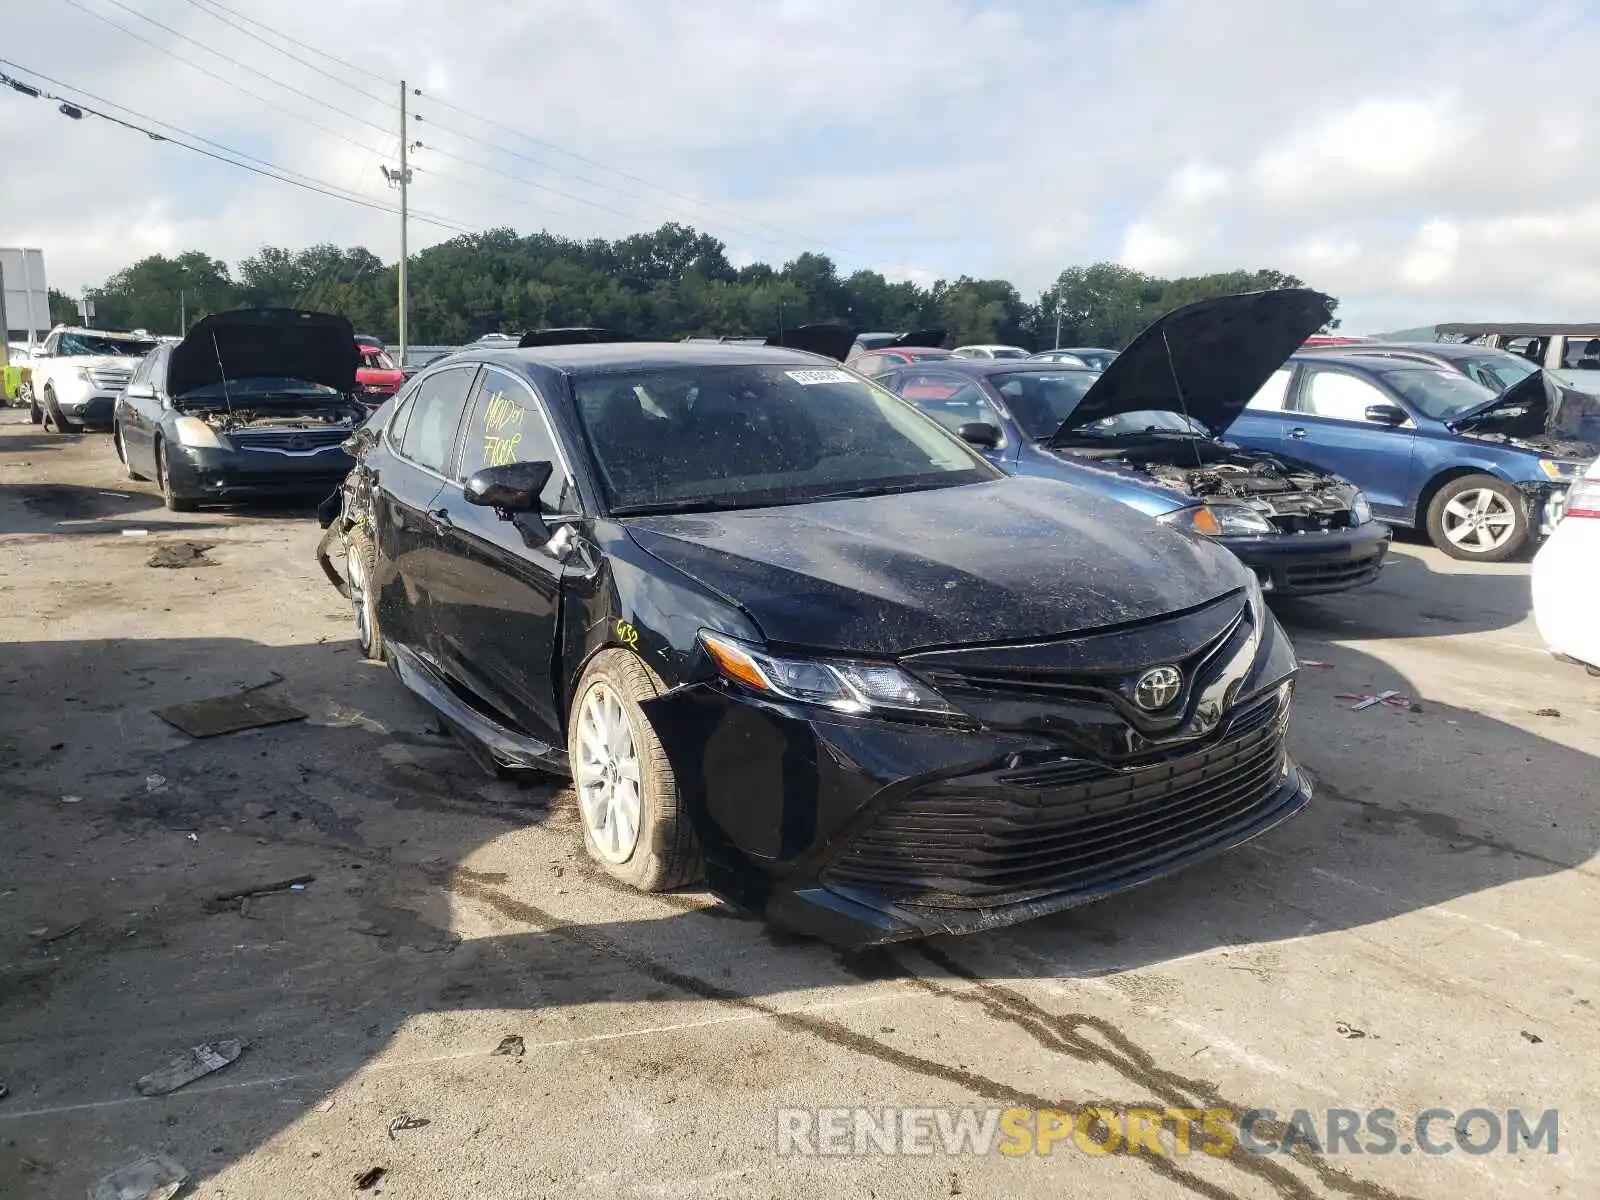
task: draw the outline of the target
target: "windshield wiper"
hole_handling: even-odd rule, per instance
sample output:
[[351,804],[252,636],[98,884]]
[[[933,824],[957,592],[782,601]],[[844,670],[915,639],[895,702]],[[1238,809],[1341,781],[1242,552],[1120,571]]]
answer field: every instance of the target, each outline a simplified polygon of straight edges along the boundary
[[741,501],[699,498],[613,506],[610,511],[613,517],[724,511],[767,506],[763,504]]

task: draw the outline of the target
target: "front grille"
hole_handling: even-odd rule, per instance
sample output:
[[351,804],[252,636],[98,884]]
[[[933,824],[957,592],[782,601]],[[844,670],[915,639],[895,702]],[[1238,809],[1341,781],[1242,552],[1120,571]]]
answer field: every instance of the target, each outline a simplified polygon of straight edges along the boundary
[[229,440],[238,449],[294,454],[304,454],[337,446],[350,436],[350,428],[338,427],[292,430],[239,431],[229,434]]
[[92,368],[89,372],[90,381],[99,389],[119,391],[123,390],[131,377],[132,371],[128,369],[118,368]]
[[857,836],[826,873],[829,882],[881,891],[901,903],[982,908],[1060,892],[1092,890],[1181,858],[1241,826],[1276,797],[1282,774],[1287,707],[1275,694],[1234,715],[1221,738],[1206,748],[1176,754],[1124,771],[1083,760],[1007,771],[991,776],[931,784],[894,802]]
[[1285,568],[1286,583],[1290,586],[1305,586],[1328,585],[1360,581],[1378,571],[1382,555],[1376,554],[1345,562],[1290,565]]

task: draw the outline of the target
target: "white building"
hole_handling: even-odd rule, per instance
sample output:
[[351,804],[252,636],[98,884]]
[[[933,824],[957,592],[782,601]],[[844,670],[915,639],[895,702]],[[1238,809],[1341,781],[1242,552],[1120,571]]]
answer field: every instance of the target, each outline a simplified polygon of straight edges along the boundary
[[14,345],[26,345],[43,340],[51,326],[43,253],[41,249],[0,247],[0,274],[3,278],[3,293],[0,297],[0,326],[4,330],[8,341]]

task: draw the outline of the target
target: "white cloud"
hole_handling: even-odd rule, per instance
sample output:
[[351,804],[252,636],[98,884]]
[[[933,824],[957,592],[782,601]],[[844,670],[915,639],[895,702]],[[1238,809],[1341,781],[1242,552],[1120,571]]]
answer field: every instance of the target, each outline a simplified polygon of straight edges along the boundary
[[[652,0],[456,0],[448,5],[283,0],[230,7],[385,76],[419,85],[415,207],[463,222],[607,237],[680,219],[722,237],[734,259],[784,260],[809,247],[829,253],[844,270],[874,265],[897,278],[1007,276],[1030,295],[1069,265],[1112,256],[1154,272],[1277,267],[1339,296],[1349,326],[1414,324],[1461,315],[1588,319],[1600,289],[1600,159],[1589,153],[1600,99],[1600,27],[1587,0],[1550,0],[1510,21],[1495,0],[1423,0],[1384,8],[1245,0],[1142,0],[1073,7],[1046,0],[876,0],[868,20],[856,0],[682,0],[669,6]],[[45,103],[0,93],[0,158],[9,168],[0,199],[0,240],[44,246],[53,283],[76,290],[144,254],[200,248],[233,261],[266,243],[359,242],[391,260],[397,251],[396,220],[219,165],[92,119],[69,123]],[[108,18],[370,149],[344,143],[61,4],[11,5],[1,55],[260,157],[390,204],[377,165],[394,162],[394,87],[328,62],[335,83],[180,0],[127,0],[128,5],[248,66],[241,69],[99,0],[82,0]],[[453,103],[583,156],[590,163],[473,120]],[[450,235],[418,223],[414,247]]]

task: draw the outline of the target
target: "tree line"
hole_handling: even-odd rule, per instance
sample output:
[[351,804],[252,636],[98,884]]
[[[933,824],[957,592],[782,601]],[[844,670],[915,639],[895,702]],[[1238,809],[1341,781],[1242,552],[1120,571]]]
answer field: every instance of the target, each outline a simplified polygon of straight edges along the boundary
[[[1120,347],[1156,316],[1197,298],[1304,284],[1275,269],[1240,270],[1167,280],[1108,262],[1068,268],[1031,303],[1008,280],[961,277],[924,286],[863,269],[842,277],[829,256],[807,252],[778,267],[759,262],[735,268],[718,239],[674,222],[655,230],[615,240],[574,240],[543,232],[523,236],[508,228],[463,235],[418,253],[409,261],[409,342],[456,346],[488,333],[549,326],[598,325],[652,338],[755,334],[812,322],[838,322],[863,330],[947,329],[950,344],[1001,342],[1037,349],[1060,345]],[[396,268],[363,247],[345,249],[327,243],[298,250],[267,246],[231,267],[199,250],[142,258],[88,291],[98,327],[181,334],[180,320],[243,307],[283,306],[341,312],[360,330],[393,342],[397,336]],[[73,324],[79,319],[73,298],[52,291],[52,320]]]

